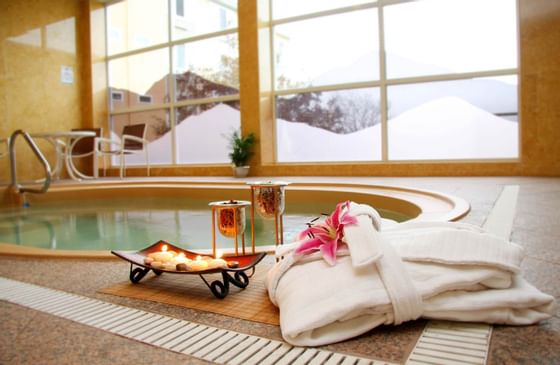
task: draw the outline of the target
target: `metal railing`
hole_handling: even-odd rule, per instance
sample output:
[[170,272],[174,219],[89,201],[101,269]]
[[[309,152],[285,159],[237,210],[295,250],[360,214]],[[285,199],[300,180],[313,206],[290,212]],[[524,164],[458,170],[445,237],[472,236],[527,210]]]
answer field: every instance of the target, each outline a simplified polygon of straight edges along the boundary
[[[50,165],[30,135],[26,132],[22,130],[15,130],[10,137],[8,142],[9,146],[11,177],[11,186],[19,193],[29,192],[32,193],[46,193],[51,183],[51,170]],[[26,188],[21,186],[17,181],[16,157],[15,144],[16,138],[20,135],[22,135],[44,168],[45,172],[45,179],[41,188]]]

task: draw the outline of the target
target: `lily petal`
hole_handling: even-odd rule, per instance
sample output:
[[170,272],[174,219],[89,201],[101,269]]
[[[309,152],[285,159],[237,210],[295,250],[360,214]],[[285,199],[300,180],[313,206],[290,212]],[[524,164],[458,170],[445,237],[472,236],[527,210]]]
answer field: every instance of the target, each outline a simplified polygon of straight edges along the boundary
[[313,238],[306,241],[301,244],[295,249],[294,254],[297,255],[307,254],[317,250],[325,243],[318,238]]
[[298,240],[304,239],[308,237],[310,234],[313,238],[317,235],[323,235],[328,234],[328,229],[324,227],[321,225],[315,225],[305,229],[298,234]]
[[334,266],[336,263],[336,255],[337,245],[336,240],[334,240],[329,243],[326,243],[321,246],[320,249],[324,259],[329,265]]

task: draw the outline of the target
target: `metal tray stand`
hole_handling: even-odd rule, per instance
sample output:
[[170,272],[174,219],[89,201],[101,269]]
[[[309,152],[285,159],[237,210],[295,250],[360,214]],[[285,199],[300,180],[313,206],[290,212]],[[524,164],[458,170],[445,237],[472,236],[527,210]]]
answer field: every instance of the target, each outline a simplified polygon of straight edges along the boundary
[[[136,284],[142,280],[149,271],[153,271],[155,275],[160,275],[163,273],[197,275],[201,278],[211,291],[216,298],[223,299],[228,295],[230,283],[242,289],[246,288],[249,283],[249,278],[253,275],[256,265],[266,256],[266,252],[248,255],[226,256],[221,258],[226,261],[228,268],[214,268],[205,270],[191,271],[184,271],[157,269],[152,267],[148,264],[144,264],[144,259],[151,253],[161,251],[162,245],[167,245],[168,249],[179,253],[183,253],[189,259],[194,260],[198,256],[205,256],[198,253],[182,249],[162,240],[161,240],[148,247],[136,252],[120,251],[110,251],[116,256],[130,262],[130,267],[129,278],[131,282]],[[214,274],[221,273],[222,277],[222,281],[216,280],[210,283],[204,278],[203,274]],[[252,270],[249,275],[245,272]]]

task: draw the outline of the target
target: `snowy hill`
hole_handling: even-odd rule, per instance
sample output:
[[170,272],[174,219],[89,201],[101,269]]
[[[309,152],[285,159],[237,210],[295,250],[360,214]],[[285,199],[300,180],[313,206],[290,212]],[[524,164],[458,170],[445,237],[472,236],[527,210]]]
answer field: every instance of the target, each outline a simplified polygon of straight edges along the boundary
[[[198,115],[188,117],[179,124],[175,130],[177,138],[177,163],[229,163],[229,149],[227,136],[234,130],[240,127],[240,111],[225,104],[218,105]],[[149,151],[150,163],[171,163],[171,132],[168,132],[161,137],[149,143]],[[128,164],[144,164],[144,156],[140,154],[135,154],[126,157]]]
[[[458,98],[447,97],[428,102],[408,111],[389,121],[389,158],[393,160],[515,158],[518,154],[518,124],[495,116]],[[277,134],[282,142],[278,146],[278,160],[284,162],[307,161],[347,161],[376,160],[380,159],[380,140],[380,124],[351,134],[341,135],[303,124],[277,120]]]
[[454,97],[447,97],[434,100],[403,113],[389,121],[389,157],[394,160],[413,159],[458,159],[481,158],[514,158],[518,156],[518,123],[507,121],[470,104],[462,99]]
[[[493,113],[511,113],[517,111],[517,85],[490,78],[476,78],[473,79],[427,83],[420,87],[416,84],[390,87],[388,95],[390,108],[389,113],[396,116],[403,111],[430,100],[452,95],[466,100],[470,103]],[[379,79],[379,57],[377,52],[369,52],[345,67],[340,67],[321,74],[312,80],[312,85],[327,85],[345,82],[354,82]],[[453,71],[436,65],[423,64],[395,54],[388,53],[386,54],[389,77],[403,77],[419,75],[435,75],[453,73]],[[406,74],[396,75],[391,76],[391,70],[404,70]]]
[[306,124],[289,122],[278,118],[277,123],[277,139],[280,141],[277,146],[277,157],[279,161],[284,162],[329,161],[353,161],[378,160],[381,156],[380,137],[379,128],[373,127],[367,128],[360,131],[348,134],[338,134],[319,128],[312,127]]
[[[518,156],[518,123],[507,121],[456,97],[447,97],[430,101],[403,113],[389,121],[388,151],[390,160],[514,158]],[[381,158],[381,128],[380,124],[349,134],[337,134],[302,123],[295,123],[278,119],[276,132],[279,142],[277,148],[277,157],[280,162],[349,161],[375,161]],[[229,150],[227,136],[240,125],[240,111],[224,104],[220,104],[196,116],[188,117],[176,127],[177,141],[177,160],[181,163],[227,163]],[[171,148],[171,133],[170,132],[149,144],[150,162],[155,163],[169,163]],[[127,156],[127,163],[143,163],[143,155]]]
[[229,149],[228,145],[229,141],[227,137],[231,134],[233,130],[239,129],[240,125],[240,111],[225,104],[219,104],[213,108],[196,116],[191,116],[182,121],[176,128],[177,142],[177,161],[180,163],[222,163],[229,162]]

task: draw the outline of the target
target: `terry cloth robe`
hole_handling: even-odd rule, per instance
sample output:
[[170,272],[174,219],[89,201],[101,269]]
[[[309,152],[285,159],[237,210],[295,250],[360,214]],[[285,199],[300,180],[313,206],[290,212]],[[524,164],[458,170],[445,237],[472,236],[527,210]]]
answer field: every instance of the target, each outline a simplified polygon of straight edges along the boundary
[[328,265],[319,253],[297,256],[292,253],[301,242],[280,246],[275,254],[282,259],[274,265],[267,275],[267,286],[270,300],[280,309],[280,323],[283,337],[289,343],[299,346],[318,346],[345,340],[362,334],[380,325],[398,324],[421,317],[435,319],[517,325],[528,325],[551,317],[555,309],[554,297],[541,292],[523,279],[519,273],[524,250],[518,245],[485,232],[481,228],[463,223],[401,223],[382,229],[382,221],[378,213],[369,206],[351,203],[349,213],[357,218],[358,224],[344,226],[344,237],[348,250],[339,250],[336,265]]

